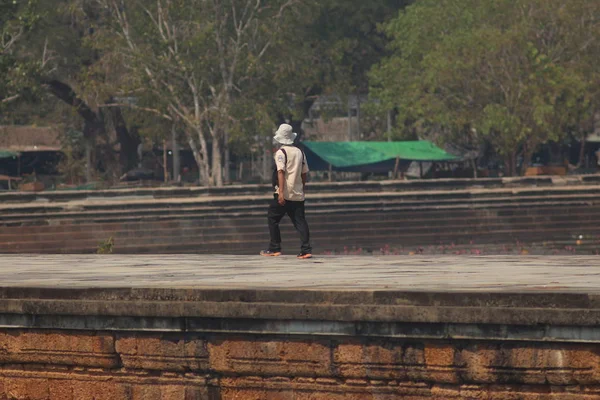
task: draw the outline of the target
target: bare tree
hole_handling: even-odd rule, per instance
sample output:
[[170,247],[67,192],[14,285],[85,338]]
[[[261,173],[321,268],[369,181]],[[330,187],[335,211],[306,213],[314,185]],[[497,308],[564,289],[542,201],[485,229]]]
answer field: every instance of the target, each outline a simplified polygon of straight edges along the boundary
[[131,74],[131,82],[145,109],[181,122],[198,167],[203,185],[223,186],[223,154],[227,165],[228,133],[233,118],[232,104],[244,96],[247,85],[255,84],[261,61],[276,38],[286,13],[294,8],[301,0],[175,0],[97,0],[108,10],[118,29],[118,37],[112,45],[122,58]]

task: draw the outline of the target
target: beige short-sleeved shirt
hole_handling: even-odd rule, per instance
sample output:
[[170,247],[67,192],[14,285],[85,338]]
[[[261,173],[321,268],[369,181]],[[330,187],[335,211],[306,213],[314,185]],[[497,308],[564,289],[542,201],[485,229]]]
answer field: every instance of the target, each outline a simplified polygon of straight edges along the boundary
[[275,160],[278,171],[285,171],[285,179],[284,196],[285,200],[294,201],[304,201],[305,195],[303,190],[302,175],[304,173],[308,173],[309,169],[305,158],[302,151],[298,148],[294,146],[282,146],[282,147],[287,155],[287,164],[286,161],[286,156],[280,148],[275,154]]

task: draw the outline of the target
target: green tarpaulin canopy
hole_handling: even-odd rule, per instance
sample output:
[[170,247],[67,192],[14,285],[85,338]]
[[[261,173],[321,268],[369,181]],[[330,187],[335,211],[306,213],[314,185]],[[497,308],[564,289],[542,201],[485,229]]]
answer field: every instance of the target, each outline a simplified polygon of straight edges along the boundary
[[4,150],[0,149],[0,159],[10,158],[17,157],[19,154],[20,153],[12,151],[6,150]]
[[[318,166],[324,162],[337,169],[351,169],[372,164],[388,164],[398,158],[403,162],[412,161],[427,161],[432,162],[457,161],[461,159],[446,152],[432,143],[427,141],[380,142],[309,142],[302,142],[307,150],[308,162]],[[321,160],[315,160],[315,155]]]

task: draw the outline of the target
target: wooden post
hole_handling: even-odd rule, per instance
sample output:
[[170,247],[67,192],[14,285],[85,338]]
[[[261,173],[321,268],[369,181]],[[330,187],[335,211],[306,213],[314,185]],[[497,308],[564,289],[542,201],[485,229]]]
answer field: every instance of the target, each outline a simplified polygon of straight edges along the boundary
[[328,179],[329,177],[329,182],[332,182],[332,166],[333,165],[329,164],[329,172]]
[[419,163],[420,177],[420,179],[423,179],[423,164],[421,160]]
[[398,173],[400,158],[398,155],[396,158],[393,175],[393,179],[396,180],[398,177]]

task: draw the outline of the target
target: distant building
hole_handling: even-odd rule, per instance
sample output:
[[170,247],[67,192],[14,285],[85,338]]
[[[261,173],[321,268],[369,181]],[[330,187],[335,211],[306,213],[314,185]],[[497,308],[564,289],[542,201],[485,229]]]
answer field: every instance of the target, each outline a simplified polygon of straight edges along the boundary
[[56,173],[56,168],[60,159],[62,147],[60,137],[60,132],[57,128],[47,127],[21,126],[0,126],[0,175],[17,177],[28,174],[46,174],[50,175]]
[[27,152],[57,152],[61,151],[62,147],[60,139],[60,132],[57,128],[47,127],[21,126],[0,126],[0,150],[24,153]]
[[331,95],[333,96],[320,96],[313,104],[309,111],[309,116],[303,122],[302,127],[306,138],[310,140],[329,141],[359,141],[364,139],[360,133],[360,105],[369,101],[367,96],[360,96],[353,95],[345,97]]

